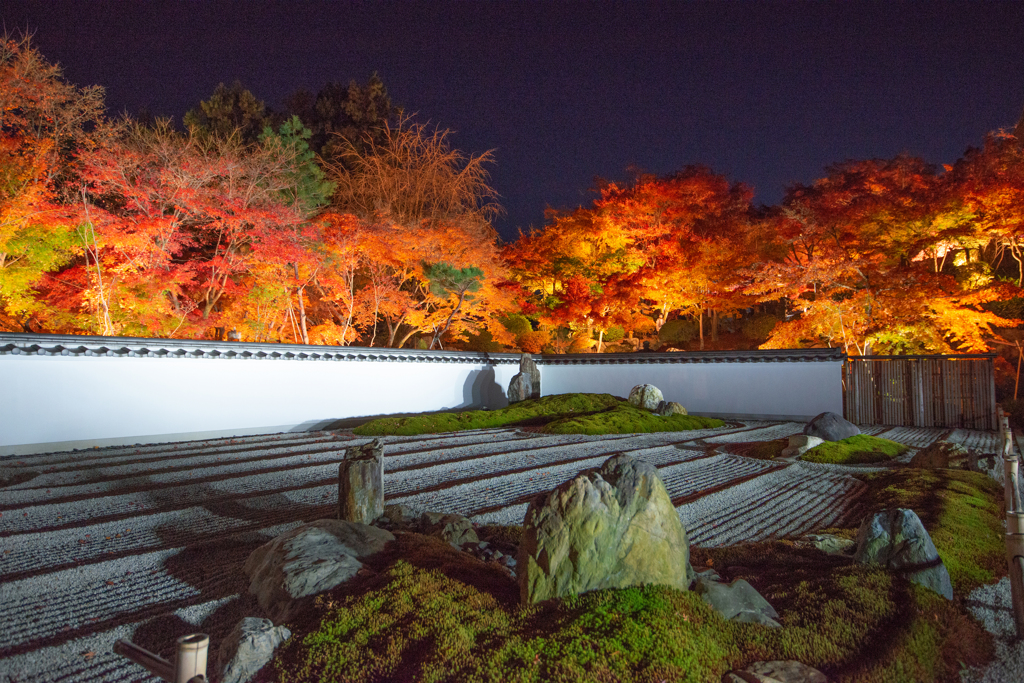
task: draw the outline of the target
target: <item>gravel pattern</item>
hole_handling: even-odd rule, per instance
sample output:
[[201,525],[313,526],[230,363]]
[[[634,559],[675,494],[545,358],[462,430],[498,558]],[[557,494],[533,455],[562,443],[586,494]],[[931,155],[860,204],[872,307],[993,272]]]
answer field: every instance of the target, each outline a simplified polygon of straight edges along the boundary
[[[0,682],[157,681],[143,669],[110,651],[116,639],[125,638],[169,658],[175,637],[200,630],[210,634],[214,648],[242,617],[260,614],[240,565],[257,546],[302,523],[336,515],[338,465],[347,447],[370,441],[347,432],[314,432],[95,449],[0,458]],[[717,445],[788,437],[803,430],[801,423],[749,421],[694,432],[599,436],[549,435],[530,430],[490,429],[462,433],[385,438],[385,502],[466,515],[478,523],[520,524],[530,499],[623,451],[657,465],[693,544],[709,546],[798,535],[855,519],[864,486],[849,474],[857,468],[757,460],[715,451]],[[946,433],[942,430],[876,428],[880,435],[920,448]],[[991,439],[984,433],[956,430],[952,436],[969,447],[987,448]],[[492,547],[476,551],[496,555]]]

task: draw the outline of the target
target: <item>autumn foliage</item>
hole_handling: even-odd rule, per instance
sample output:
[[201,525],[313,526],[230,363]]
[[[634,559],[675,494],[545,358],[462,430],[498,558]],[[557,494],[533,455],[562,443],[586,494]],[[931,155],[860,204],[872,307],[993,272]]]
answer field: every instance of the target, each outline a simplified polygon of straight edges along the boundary
[[[502,246],[490,222],[501,211],[487,174],[492,154],[466,155],[451,146],[449,131],[414,122],[392,107],[380,82],[323,92],[297,115],[274,117],[239,83],[190,112],[184,132],[163,119],[144,123],[106,117],[102,89],[74,87],[24,39],[7,38],[0,43],[0,330],[219,339],[317,344],[565,352],[754,347],[834,346],[851,354],[985,351],[1024,318],[1024,148],[1014,134],[993,133],[953,165],[938,169],[909,156],[840,163],[812,184],[792,186],[777,207],[753,207],[753,190],[698,165],[661,177],[639,174],[629,183],[601,183],[590,206],[549,214],[546,225]],[[350,112],[327,126],[333,110]]]

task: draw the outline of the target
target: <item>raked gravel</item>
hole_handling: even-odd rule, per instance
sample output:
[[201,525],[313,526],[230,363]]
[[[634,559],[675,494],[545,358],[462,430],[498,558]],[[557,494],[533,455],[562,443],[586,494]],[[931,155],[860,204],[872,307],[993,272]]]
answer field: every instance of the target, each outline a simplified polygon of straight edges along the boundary
[[[240,618],[260,613],[240,567],[253,548],[302,523],[336,515],[338,465],[347,447],[368,442],[342,430],[108,448],[0,458],[0,683],[159,681],[110,649],[122,637],[170,658],[175,637],[200,630],[211,635],[213,652]],[[622,451],[656,464],[693,545],[713,546],[777,537],[790,537],[855,520],[865,486],[850,474],[865,469],[802,463],[788,465],[728,454],[729,444],[783,438],[801,432],[801,423],[750,421],[695,432],[597,436],[554,436],[518,429],[489,429],[462,433],[385,438],[385,502],[463,514],[480,523],[521,524],[529,499]],[[940,437],[947,430],[875,427],[864,430],[914,446],[910,455]],[[984,450],[998,451],[997,439],[989,433],[955,429],[947,438]],[[1000,584],[978,597],[977,605],[995,604],[993,615],[1002,615]],[[1024,671],[1020,647],[1000,649],[1008,665]],[[1008,681],[999,661],[975,680]]]

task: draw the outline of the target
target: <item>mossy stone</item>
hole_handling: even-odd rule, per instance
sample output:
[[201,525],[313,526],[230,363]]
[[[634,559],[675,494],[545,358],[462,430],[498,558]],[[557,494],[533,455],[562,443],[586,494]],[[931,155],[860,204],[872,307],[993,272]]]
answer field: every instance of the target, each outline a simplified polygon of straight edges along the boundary
[[685,530],[654,466],[620,453],[606,461],[600,470],[582,474],[533,500],[526,511],[517,563],[521,602],[525,604],[606,588],[622,588],[652,583],[688,590],[688,544]]

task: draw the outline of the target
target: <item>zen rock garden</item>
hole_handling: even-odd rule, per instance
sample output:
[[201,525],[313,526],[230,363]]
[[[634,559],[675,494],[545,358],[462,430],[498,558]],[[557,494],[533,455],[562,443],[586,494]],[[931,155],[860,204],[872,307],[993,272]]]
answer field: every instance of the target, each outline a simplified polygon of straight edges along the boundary
[[[474,524],[464,516],[438,511],[417,511],[403,505],[383,505],[383,440],[348,448],[338,471],[338,519],[321,519],[288,531],[255,550],[244,564],[251,590],[268,619],[246,618],[220,650],[222,682],[243,682],[273,657],[274,649],[290,635],[284,624],[302,613],[316,597],[362,574],[365,559],[383,551],[399,535],[423,539],[435,537],[464,552],[501,567],[518,585],[521,604],[528,605],[598,590],[657,584],[696,593],[726,620],[762,625],[766,629],[784,628],[774,607],[745,580],[724,581],[714,569],[693,570],[687,534],[655,466],[625,454],[610,456],[599,469],[589,470],[538,495],[529,502],[518,547],[480,541]],[[865,517],[854,541],[821,534],[806,536],[800,543],[865,564],[882,566],[951,600],[953,596],[949,575],[919,517],[910,509],[878,509]],[[757,662],[742,671],[730,671],[722,680],[728,683],[824,683],[823,673],[795,661]],[[823,413],[810,422],[802,435],[792,437],[784,456],[793,457],[822,441],[836,441],[860,432],[858,428],[833,413]],[[686,413],[680,404],[665,401],[662,392],[652,385],[639,385],[630,392],[629,402],[658,414]],[[525,354],[510,388],[509,399],[539,395],[539,372]]]

